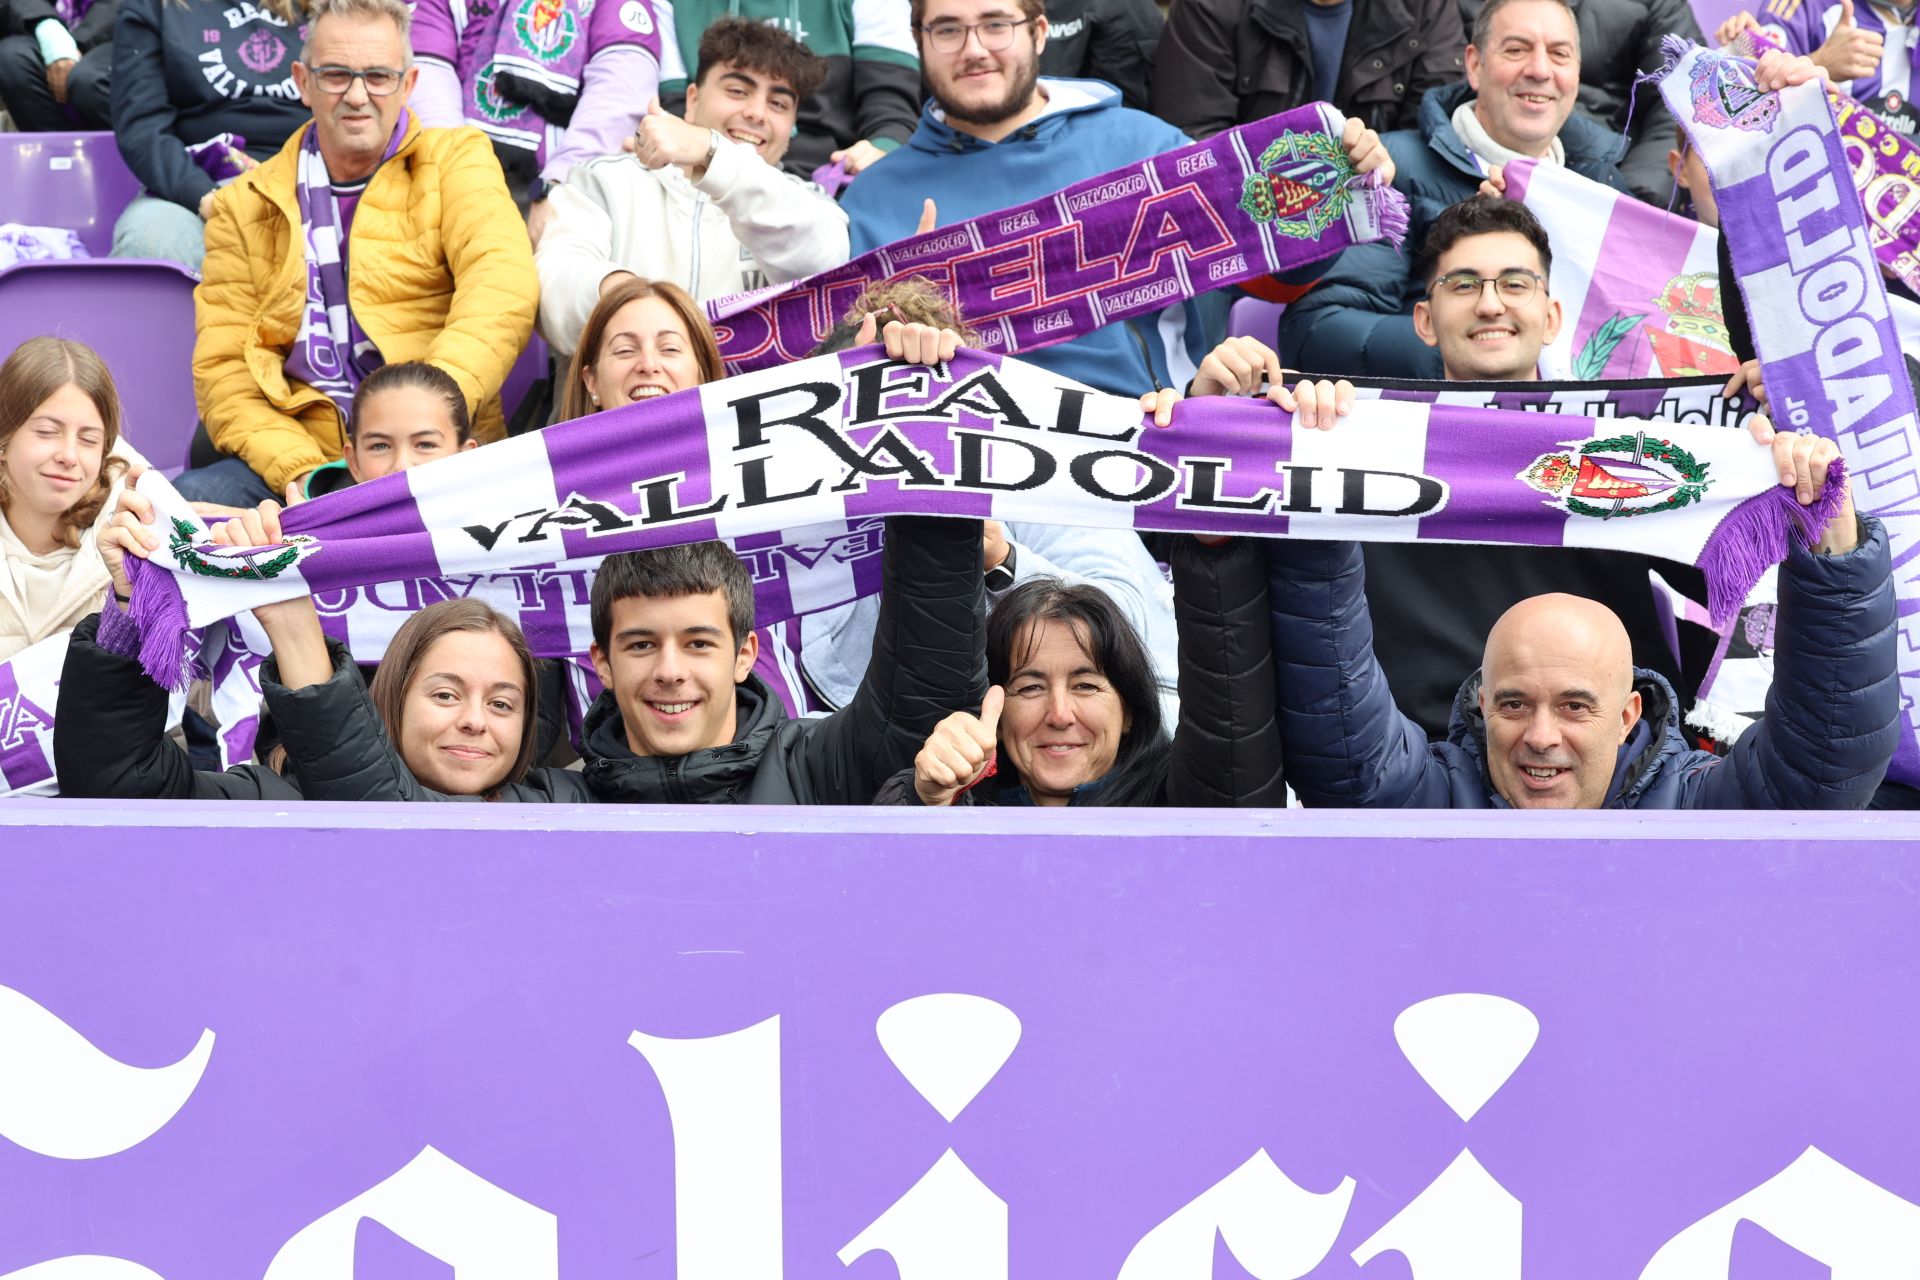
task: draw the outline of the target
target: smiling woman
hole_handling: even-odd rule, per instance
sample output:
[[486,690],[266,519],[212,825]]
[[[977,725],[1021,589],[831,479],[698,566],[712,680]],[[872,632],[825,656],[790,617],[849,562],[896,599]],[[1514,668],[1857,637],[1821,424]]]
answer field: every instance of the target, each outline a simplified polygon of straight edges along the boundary
[[702,385],[722,377],[723,367],[716,339],[701,310],[684,291],[671,283],[626,277],[609,289],[594,309],[583,330],[562,391],[558,421],[568,421],[617,406]]

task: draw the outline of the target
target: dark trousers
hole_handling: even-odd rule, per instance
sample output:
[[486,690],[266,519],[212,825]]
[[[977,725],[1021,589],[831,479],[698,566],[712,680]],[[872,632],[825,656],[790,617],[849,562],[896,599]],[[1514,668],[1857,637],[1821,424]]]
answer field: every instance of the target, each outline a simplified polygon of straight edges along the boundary
[[0,38],[0,98],[19,130],[26,132],[62,132],[76,130],[111,130],[110,105],[111,41],[85,52],[69,74],[67,107],[55,101],[37,42],[29,35]]

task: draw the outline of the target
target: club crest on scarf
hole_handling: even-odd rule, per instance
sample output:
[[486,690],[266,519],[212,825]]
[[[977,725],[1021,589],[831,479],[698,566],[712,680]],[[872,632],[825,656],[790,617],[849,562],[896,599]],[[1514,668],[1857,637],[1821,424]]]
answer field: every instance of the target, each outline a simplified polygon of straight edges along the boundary
[[174,517],[169,549],[184,569],[199,576],[235,579],[268,580],[276,578],[320,549],[318,542],[308,535],[291,535],[279,546],[258,548],[200,548],[193,544],[201,531],[188,521]]
[[500,69],[497,62],[490,62],[476,74],[473,89],[475,105],[484,117],[497,123],[502,123],[512,120],[525,110],[524,105],[508,99],[502,95],[497,84],[497,79]]
[[1257,222],[1270,224],[1277,233],[1300,239],[1315,239],[1343,214],[1351,196],[1345,182],[1354,175],[1337,140],[1324,134],[1287,131],[1274,140],[1261,155],[1258,165],[1260,172],[1246,178],[1239,207]]
[[1639,432],[1586,441],[1575,452],[1544,454],[1516,477],[1532,487],[1559,500],[1558,505],[1569,513],[1601,519],[1648,514],[1680,508],[1701,500],[1710,484],[1707,465],[1671,442]]
[[556,62],[570,49],[577,35],[578,28],[575,16],[564,0],[522,0],[515,17],[515,31],[524,47],[545,62]]
[[1693,73],[1689,86],[1695,122],[1712,126],[1758,132],[1769,132],[1781,113],[1778,96],[1759,90],[1751,67],[1741,60],[1722,57],[1709,56],[1701,58]]

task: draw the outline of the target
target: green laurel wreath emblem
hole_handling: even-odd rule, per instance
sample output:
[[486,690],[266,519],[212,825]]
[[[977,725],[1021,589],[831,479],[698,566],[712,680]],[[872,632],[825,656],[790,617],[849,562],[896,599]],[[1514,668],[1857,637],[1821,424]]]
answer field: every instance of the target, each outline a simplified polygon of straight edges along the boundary
[[[1562,500],[1569,513],[1603,519],[1636,516],[1677,509],[1701,501],[1709,484],[1709,468],[1688,451],[1668,441],[1647,437],[1640,449],[1641,457],[1659,461],[1673,468],[1684,483],[1667,498],[1655,505],[1614,509],[1600,506],[1570,496]],[[1632,434],[1586,442],[1579,450],[1582,455],[1634,450],[1640,439]]]
[[228,561],[210,561],[194,548],[193,541],[199,532],[191,522],[176,517],[171,520],[173,535],[169,542],[169,549],[182,567],[191,573],[201,576],[230,579],[269,580],[277,577],[300,559],[299,545],[291,545],[262,562]]

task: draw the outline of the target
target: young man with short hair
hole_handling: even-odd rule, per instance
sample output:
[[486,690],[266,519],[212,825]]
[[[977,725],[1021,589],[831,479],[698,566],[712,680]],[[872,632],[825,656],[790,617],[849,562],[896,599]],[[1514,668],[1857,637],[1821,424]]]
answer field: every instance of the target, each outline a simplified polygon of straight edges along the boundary
[[559,357],[570,356],[595,305],[606,291],[633,277],[675,283],[701,302],[766,285],[793,281],[844,263],[848,257],[847,215],[822,189],[780,170],[802,101],[822,82],[825,64],[790,35],[768,24],[723,17],[701,39],[698,77],[688,88],[685,119],[664,112],[656,101],[639,124],[633,152],[581,163],[547,198],[550,211],[535,257],[541,281],[540,315],[542,334]]

